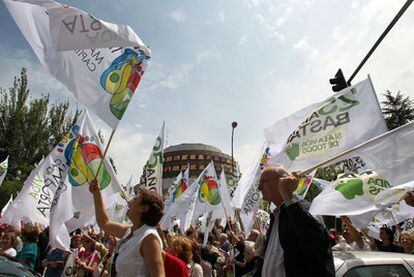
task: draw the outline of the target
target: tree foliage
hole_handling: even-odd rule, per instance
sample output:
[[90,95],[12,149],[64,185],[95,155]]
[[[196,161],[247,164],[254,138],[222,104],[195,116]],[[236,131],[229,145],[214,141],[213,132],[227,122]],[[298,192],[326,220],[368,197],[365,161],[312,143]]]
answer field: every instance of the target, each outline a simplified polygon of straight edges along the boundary
[[28,86],[27,70],[23,68],[19,78],[15,77],[12,87],[7,90],[1,88],[0,95],[0,160],[4,160],[9,155],[9,168],[7,177],[12,179],[17,177],[19,170],[21,173],[21,178],[25,178],[35,166],[36,163],[40,161],[42,157],[47,155],[76,121],[81,113],[77,108],[73,116],[69,111],[69,104],[67,101],[50,103],[49,95],[43,95],[38,98],[32,98]]
[[384,95],[385,99],[382,103],[382,110],[388,129],[391,130],[406,124],[414,119],[414,104],[412,100],[410,100],[409,96],[405,96],[399,90],[395,96],[391,91],[387,90],[387,91]]

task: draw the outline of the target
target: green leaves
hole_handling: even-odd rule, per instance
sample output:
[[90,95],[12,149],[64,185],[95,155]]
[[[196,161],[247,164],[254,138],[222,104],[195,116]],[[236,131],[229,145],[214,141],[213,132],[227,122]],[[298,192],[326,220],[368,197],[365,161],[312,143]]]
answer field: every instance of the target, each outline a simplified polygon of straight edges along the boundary
[[[78,118],[81,112],[77,109],[73,115],[69,113],[69,102],[60,102],[50,103],[49,95],[43,95],[38,98],[33,98],[30,94],[28,87],[28,78],[26,69],[23,68],[19,78],[15,77],[13,83],[12,87],[8,89],[0,88],[0,160],[4,160],[8,155],[10,156],[8,173],[5,179],[13,179],[17,177],[17,171],[22,172],[20,177],[23,181],[37,163],[41,160],[42,156],[46,156],[60,140]],[[0,201],[0,206],[4,205],[3,201]]]

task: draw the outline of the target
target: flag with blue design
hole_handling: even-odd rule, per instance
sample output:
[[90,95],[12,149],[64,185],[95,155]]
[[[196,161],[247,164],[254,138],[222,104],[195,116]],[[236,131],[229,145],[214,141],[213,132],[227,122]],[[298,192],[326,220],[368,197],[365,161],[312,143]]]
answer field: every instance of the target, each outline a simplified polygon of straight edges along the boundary
[[128,25],[118,25],[101,20],[77,8],[50,0],[3,0],[9,12],[41,63],[54,77],[68,88],[80,102],[96,113],[105,122],[114,129],[122,118],[129,103],[143,76],[151,52],[136,33]]
[[[107,207],[114,203],[114,195],[121,191],[121,187],[117,179],[114,171],[107,158],[102,159],[103,149],[95,128],[87,112],[85,112],[79,123],[75,124],[54,150],[61,153],[60,157],[62,165],[66,170],[62,172],[66,178],[62,178],[58,184],[57,192],[54,196],[51,207],[50,214],[50,245],[53,247],[68,249],[70,239],[69,234],[75,226],[71,225],[70,229],[64,224],[68,221],[74,218],[78,219],[79,228],[94,216],[94,207],[92,194],[89,191],[89,183],[97,176],[102,196]],[[54,169],[50,174],[53,176],[58,169]],[[93,215],[87,219],[84,214]],[[45,179],[50,178],[46,175]]]

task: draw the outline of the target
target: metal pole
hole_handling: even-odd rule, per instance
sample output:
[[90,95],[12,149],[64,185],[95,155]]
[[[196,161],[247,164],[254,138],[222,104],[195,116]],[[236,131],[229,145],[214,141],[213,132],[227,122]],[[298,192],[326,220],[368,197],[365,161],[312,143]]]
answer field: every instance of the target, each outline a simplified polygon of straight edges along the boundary
[[234,163],[233,148],[234,132],[234,130],[237,126],[238,125],[237,122],[232,122],[232,127],[231,144],[231,157],[232,177],[235,177],[233,176],[234,174]]
[[393,27],[400,18],[412,3],[414,0],[407,0],[406,2],[391,22],[372,47],[369,51],[356,69],[347,82],[348,85],[350,85],[352,80],[357,74],[376,49],[388,33]]

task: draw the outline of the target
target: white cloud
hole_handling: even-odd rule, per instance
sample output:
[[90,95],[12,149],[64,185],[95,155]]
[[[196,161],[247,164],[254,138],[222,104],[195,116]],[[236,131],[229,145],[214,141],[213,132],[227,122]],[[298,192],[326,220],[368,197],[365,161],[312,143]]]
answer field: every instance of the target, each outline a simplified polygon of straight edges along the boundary
[[184,21],[187,17],[184,11],[179,9],[174,9],[176,10],[173,10],[170,14],[171,17],[178,22],[180,22]]
[[315,58],[318,53],[318,50],[315,48],[309,45],[307,36],[304,38],[300,39],[298,42],[293,45],[293,48],[298,51],[302,51],[308,54],[311,59]]
[[180,66],[176,66],[172,72],[169,72],[164,65],[159,64],[151,71],[155,71],[156,78],[152,78],[150,81],[151,84],[148,89],[150,91],[161,89],[178,89],[180,86],[189,81],[189,76],[190,72],[194,69],[194,64],[184,64]]
[[209,50],[204,50],[198,53],[196,59],[197,63],[200,63],[206,60],[209,60],[213,58],[221,58],[222,56],[218,51],[217,49],[207,49]]
[[240,39],[239,41],[239,45],[243,45],[246,41],[247,37],[247,35],[243,35]]
[[222,23],[226,20],[226,16],[223,10],[222,10],[218,13],[217,18],[217,20]]

